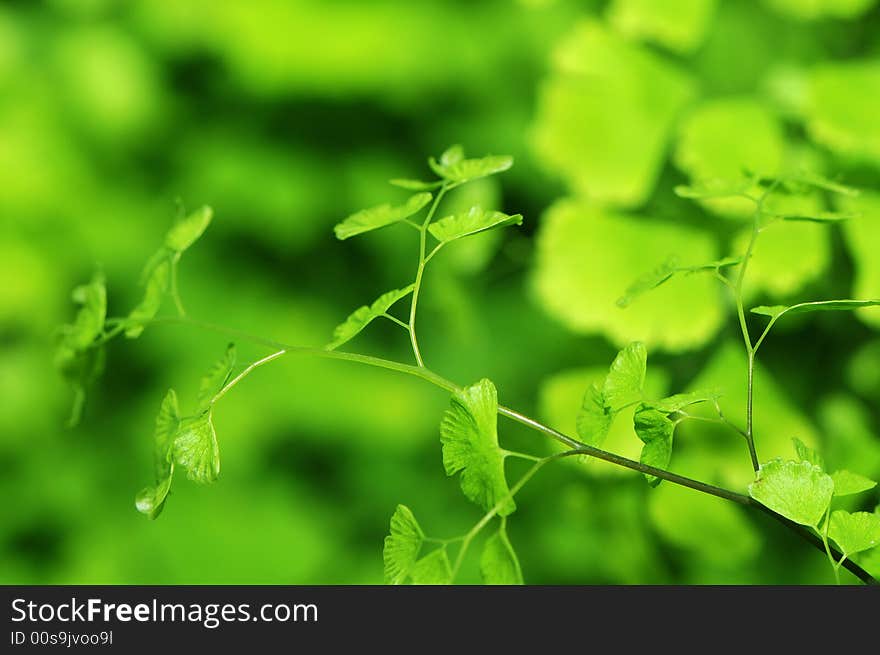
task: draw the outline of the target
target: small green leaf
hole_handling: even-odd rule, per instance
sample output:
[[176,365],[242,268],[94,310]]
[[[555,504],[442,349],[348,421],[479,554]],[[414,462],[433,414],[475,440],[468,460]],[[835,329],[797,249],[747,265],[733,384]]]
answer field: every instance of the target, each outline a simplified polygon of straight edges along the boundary
[[81,305],[73,324],[62,328],[67,345],[77,350],[83,350],[89,347],[93,342],[103,331],[107,308],[107,301],[104,275],[97,271],[89,283],[75,288],[72,293],[72,297],[75,302]]
[[175,223],[166,235],[165,242],[166,247],[175,252],[181,253],[186,250],[200,238],[211,222],[213,215],[213,210],[207,206],[203,206]]
[[749,486],[750,496],[770,509],[801,525],[816,527],[830,504],[834,486],[833,480],[818,467],[807,461],[787,461],[777,458],[762,465],[755,480]]
[[521,568],[515,552],[508,538],[506,531],[503,527],[486,540],[480,558],[480,569],[484,584],[491,585],[520,585],[524,584]]
[[229,343],[223,357],[214,364],[207,375],[201,378],[200,383],[197,404],[197,413],[201,414],[205,412],[210,408],[214,398],[224,386],[228,380],[230,376],[236,360],[236,351],[234,343]]
[[413,179],[395,178],[388,181],[391,185],[408,190],[415,191],[428,191],[436,188],[442,185],[442,181],[427,182]]
[[665,262],[651,272],[647,273],[636,280],[617,301],[617,305],[622,308],[626,308],[639,296],[660,286],[679,274],[689,275],[695,273],[716,272],[722,269],[740,264],[742,260],[737,257],[730,257],[700,265],[688,266],[678,266],[678,257],[670,256]]
[[880,300],[829,300],[800,303],[790,306],[777,305],[773,306],[760,306],[750,309],[752,313],[768,316],[773,320],[777,320],[785,314],[799,314],[820,311],[838,311],[855,310],[866,307],[880,306]]
[[679,185],[674,188],[675,195],[688,199],[709,199],[741,196],[749,192],[754,186],[754,180],[744,178],[736,181],[715,178],[696,182],[689,185]]
[[513,164],[513,158],[509,156],[489,156],[477,159],[465,159],[461,146],[453,146],[443,153],[438,161],[431,157],[428,162],[432,170],[440,177],[450,182],[457,183],[462,183],[509,170]]
[[853,213],[826,211],[821,212],[788,214],[784,213],[764,212],[762,215],[772,220],[780,220],[792,222],[836,223],[856,218],[860,215]]
[[633,342],[620,351],[613,361],[603,386],[603,396],[605,405],[613,414],[625,407],[641,400],[645,381],[647,357],[647,352],[644,344],[640,342]]
[[[673,439],[675,424],[666,415],[659,411],[645,407],[636,411],[634,418],[634,427],[637,435],[644,444],[640,459],[641,463],[662,469],[666,469],[671,459]],[[645,474],[646,480],[653,486],[659,484],[661,479],[649,474]]]
[[866,477],[846,470],[840,470],[831,474],[834,484],[834,496],[837,497],[857,494],[872,489],[877,486],[877,482]]
[[644,407],[656,410],[667,415],[680,411],[689,406],[701,403],[714,401],[720,397],[719,391],[696,391],[686,393],[678,394],[656,401],[645,401],[643,404]]
[[601,385],[595,383],[590,385],[584,395],[580,411],[577,417],[577,430],[579,437],[586,443],[600,448],[607,437],[615,415],[607,406]]
[[445,547],[441,547],[422,558],[416,562],[412,570],[412,580],[413,584],[422,585],[446,585],[451,583],[452,575],[451,567]]
[[326,350],[334,350],[353,338],[369,325],[373,320],[382,316],[397,302],[413,292],[414,285],[410,285],[404,288],[387,292],[382,295],[369,306],[365,305],[358,308],[347,317],[345,321],[336,327],[333,334],[333,341],[326,346]]
[[212,483],[219,477],[220,469],[219,448],[212,420],[212,411],[209,410],[199,416],[187,418],[181,421],[174,442],[172,451],[174,462],[186,470],[188,479],[198,483]]
[[874,548],[880,544],[880,517],[877,513],[861,512],[850,513],[842,510],[832,512],[828,531],[828,535],[840,548],[846,556]]
[[163,509],[165,500],[170,489],[174,467],[172,456],[173,441],[180,421],[177,397],[174,389],[169,389],[163,400],[156,418],[156,424],[154,434],[154,473],[156,481],[156,486],[144,488],[136,497],[136,506],[138,510],[152,519],[157,518]]
[[799,185],[809,186],[846,196],[853,197],[860,195],[859,189],[842,184],[812,172],[803,172],[803,173],[787,176],[785,186],[791,188],[792,184]]
[[126,338],[137,338],[143,331],[146,323],[155,317],[161,305],[162,299],[168,287],[170,263],[167,259],[154,267],[147,280],[143,300],[130,313],[127,319],[125,334]]
[[451,476],[461,471],[461,488],[466,497],[488,511],[501,501],[498,515],[503,516],[511,514],[517,508],[510,495],[504,472],[504,456],[498,444],[497,427],[497,393],[494,385],[488,378],[455,393],[440,425],[443,462],[447,476]]
[[422,192],[411,196],[404,205],[394,206],[387,203],[363,210],[351,215],[334,227],[334,233],[339,240],[344,240],[357,235],[384,227],[404,220],[415,214],[425,207],[432,200],[432,193]]
[[409,575],[415,564],[424,539],[424,534],[410,509],[403,505],[398,505],[390,521],[390,534],[385,537],[383,550],[384,572],[385,584],[402,585]]
[[796,437],[791,439],[798,457],[802,461],[806,461],[824,470],[825,466],[824,459],[818,452],[812,449],[802,442],[799,438]]
[[476,205],[468,211],[443,218],[430,225],[428,230],[439,242],[446,242],[465,237],[498,227],[510,225],[521,225],[523,220],[521,214],[509,215],[496,211],[486,211]]

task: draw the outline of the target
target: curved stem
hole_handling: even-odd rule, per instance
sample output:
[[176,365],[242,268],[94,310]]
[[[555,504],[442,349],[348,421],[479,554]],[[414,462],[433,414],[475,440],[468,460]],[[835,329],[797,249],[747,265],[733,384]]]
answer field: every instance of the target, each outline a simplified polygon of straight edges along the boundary
[[[783,524],[819,550],[823,550],[822,541],[810,532],[745,495],[638,462],[584,443],[503,405],[498,405],[497,410],[499,414],[544,434],[567,446],[570,450],[551,456],[548,460],[576,455],[586,455],[643,473],[647,473],[663,480],[757,509]],[[395,371],[419,378],[451,393],[460,391],[461,387],[424,367],[411,365],[366,355],[292,345],[261,337],[236,329],[183,317],[151,319],[150,324],[177,324],[190,325],[246,340],[278,350],[283,350],[285,354],[306,354],[327,359],[343,360]],[[876,580],[856,563],[848,559],[842,565],[867,584],[877,584]],[[831,552],[838,552],[832,547]]]
[[748,359],[748,379],[746,432],[745,436],[753,469],[756,473],[759,468],[759,463],[754,442],[753,423],[753,389],[755,352],[746,322],[743,299],[743,284],[747,267],[755,246],[759,232],[756,213],[755,222],[747,249],[743,259],[734,289],[737,313]]

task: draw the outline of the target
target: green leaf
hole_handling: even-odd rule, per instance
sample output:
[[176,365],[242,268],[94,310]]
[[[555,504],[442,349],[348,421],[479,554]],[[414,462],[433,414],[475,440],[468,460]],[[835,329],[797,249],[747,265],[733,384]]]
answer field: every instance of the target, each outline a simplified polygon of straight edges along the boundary
[[854,213],[850,213],[827,211],[821,211],[810,213],[799,213],[791,214],[771,212],[763,212],[762,215],[774,220],[780,220],[792,222],[837,223],[860,217]]
[[617,301],[618,307],[626,308],[639,296],[660,286],[679,274],[689,274],[720,271],[721,269],[740,264],[742,260],[737,257],[730,257],[704,264],[691,266],[679,266],[677,257],[671,256],[661,265],[637,279]]
[[201,484],[214,482],[219,476],[220,470],[219,448],[212,420],[212,411],[208,410],[199,416],[186,418],[181,421],[174,442],[172,452],[174,462],[186,470],[188,479]]
[[156,485],[142,489],[136,497],[136,508],[151,519],[156,519],[162,510],[172,482],[174,467],[172,456],[173,441],[180,421],[177,397],[174,389],[169,389],[163,400],[157,415],[154,436],[154,465]]
[[[663,469],[667,468],[671,459],[673,440],[675,425],[666,415],[656,410],[645,407],[636,411],[634,418],[634,426],[636,434],[644,443],[640,459],[641,463]],[[645,474],[646,480],[653,486],[659,484],[661,479],[649,474]]]
[[390,521],[390,533],[384,540],[383,555],[385,584],[402,585],[409,575],[415,564],[425,536],[410,509],[403,505],[398,505]]
[[880,514],[865,512],[850,513],[842,510],[832,512],[828,531],[828,535],[839,547],[843,552],[847,556],[873,548],[880,545]]
[[534,149],[540,163],[562,179],[577,197],[596,199],[597,205],[640,206],[650,197],[667,155],[668,145],[680,113],[695,96],[693,80],[663,56],[633,43],[596,19],[578,20],[553,53],[554,71],[539,89],[536,114],[531,134]]
[[329,350],[334,350],[353,338],[369,325],[373,320],[382,316],[397,302],[413,292],[414,285],[410,285],[404,288],[387,292],[383,294],[370,305],[361,306],[349,315],[346,320],[334,329],[333,340],[325,348]]
[[186,250],[201,237],[211,222],[213,215],[213,210],[207,206],[203,206],[175,223],[166,235],[165,242],[166,247],[175,252],[181,253]]
[[521,214],[509,215],[496,211],[486,211],[476,205],[468,211],[443,218],[431,224],[428,229],[431,234],[440,242],[447,242],[498,227],[510,225],[521,225],[523,220]]
[[[698,347],[714,335],[723,322],[723,306],[718,301],[718,283],[707,276],[688,276],[675,285],[661,287],[624,311],[617,310],[615,303],[632,278],[633,270],[650,270],[666,261],[670,253],[680,253],[682,266],[699,265],[717,258],[717,243],[708,233],[673,222],[646,216],[633,216],[600,207],[583,200],[568,199],[556,203],[541,217],[537,239],[533,283],[538,299],[547,313],[576,334],[603,335],[620,348],[635,340],[644,341],[649,350],[681,351]],[[593,257],[584,253],[602,253]]]
[[872,489],[877,486],[877,482],[866,477],[846,470],[839,470],[831,474],[834,484],[834,496],[837,497],[857,494]]
[[594,383],[590,385],[584,395],[580,410],[577,417],[577,433],[583,442],[596,447],[601,447],[607,437],[615,416],[606,403],[602,389],[604,382],[600,383]]
[[404,205],[394,206],[387,203],[359,211],[351,215],[334,227],[334,232],[337,238],[341,240],[390,225],[404,220],[417,213],[425,207],[432,199],[432,193],[422,192],[411,196]]
[[818,467],[807,461],[787,461],[777,458],[762,465],[755,480],[749,486],[750,496],[770,509],[801,525],[816,527],[830,504],[834,486],[833,480]]
[[709,402],[717,400],[720,396],[719,391],[696,391],[692,392],[678,394],[656,401],[646,401],[642,403],[645,408],[654,409],[660,412],[668,415],[682,410],[687,407],[704,402]]
[[515,552],[508,538],[505,527],[501,528],[486,540],[480,558],[480,567],[483,583],[489,585],[520,585],[524,584],[521,568]]
[[444,152],[439,161],[429,157],[429,164],[432,170],[440,177],[452,183],[462,183],[506,171],[512,167],[514,159],[510,156],[488,156],[477,159],[465,159],[463,149],[456,144]]
[[799,438],[796,437],[791,439],[798,457],[802,461],[806,461],[824,470],[825,466],[824,459],[819,453],[802,442]]
[[497,429],[497,393],[494,384],[487,378],[452,395],[449,409],[445,413],[440,426],[443,462],[447,476],[451,476],[461,471],[461,488],[466,497],[488,511],[501,501],[499,516],[506,516],[515,511],[516,505],[510,496],[504,470],[504,456],[498,444]]
[[829,300],[800,303],[790,306],[779,305],[771,306],[760,306],[750,309],[752,313],[768,316],[774,321],[786,314],[798,314],[822,311],[849,311],[867,307],[880,306],[880,300]]
[[399,178],[395,178],[388,181],[391,185],[408,190],[415,191],[428,191],[437,188],[444,183],[440,181],[427,182],[419,180]]
[[606,407],[612,412],[616,413],[626,406],[639,401],[642,397],[646,373],[647,351],[644,344],[640,342],[633,342],[619,352],[613,361],[603,386],[603,396]]
[[76,350],[86,350],[103,331],[107,308],[107,300],[104,274],[96,272],[89,283],[75,288],[72,293],[72,297],[75,302],[81,305],[73,324],[62,328],[65,338],[65,344]]
[[72,387],[75,394],[67,424],[68,427],[75,427],[80,422],[85,401],[86,390],[104,371],[106,360],[106,349],[102,346],[89,348],[85,350],[76,350],[62,342],[56,351],[54,362],[62,376]]
[[452,575],[451,567],[445,547],[441,547],[422,558],[416,562],[412,570],[412,578],[413,584],[422,585],[446,585],[451,583]]
[[147,280],[143,300],[130,313],[126,322],[125,337],[130,338],[137,338],[143,332],[145,324],[155,317],[161,305],[163,297],[168,287],[170,268],[170,263],[167,259],[154,267]]
[[228,380],[230,376],[236,360],[236,349],[234,343],[229,343],[223,357],[214,364],[207,375],[201,378],[198,395],[197,406],[197,413],[201,414],[208,410],[211,406],[214,398],[224,386]]

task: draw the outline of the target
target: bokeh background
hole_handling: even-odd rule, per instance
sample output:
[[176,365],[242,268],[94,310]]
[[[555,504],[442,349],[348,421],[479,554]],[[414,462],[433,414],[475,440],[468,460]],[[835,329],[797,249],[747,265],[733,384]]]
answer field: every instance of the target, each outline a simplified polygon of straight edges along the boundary
[[[863,217],[838,228],[790,223],[762,236],[746,292],[753,303],[880,295],[880,8],[874,0],[365,1],[361,0],[7,0],[0,5],[0,498],[0,583],[379,583],[382,540],[395,504],[406,503],[432,535],[460,535],[480,516],[442,471],[438,427],[447,397],[417,380],[341,362],[285,358],[250,376],[215,411],[224,471],[217,484],[201,488],[178,476],[163,516],[153,523],[134,511],[133,495],[150,481],[154,414],[168,386],[188,400],[227,339],[181,326],[155,326],[136,341],[117,340],[109,347],[107,371],[90,393],[80,427],[63,428],[72,396],[52,367],[52,331],[74,314],[69,292],[100,266],[108,277],[110,315],[123,315],[139,300],[138,274],[182,204],[214,206],[216,221],[181,263],[181,290],[191,315],[297,344],[320,345],[352,309],[412,279],[416,254],[415,234],[402,227],[336,243],[331,226],[355,209],[405,197],[387,178],[426,176],[425,157],[461,142],[471,154],[512,153],[517,163],[509,173],[465,187],[448,199],[448,210],[478,202],[525,216],[525,226],[451,247],[431,265],[420,311],[421,344],[429,366],[462,384],[490,376],[504,401],[571,433],[582,393],[629,339],[649,344],[649,385],[655,395],[718,384],[728,416],[742,421],[746,388],[742,348],[724,290],[709,278],[687,277],[622,310],[613,303],[633,279],[673,255],[696,264],[741,249],[747,222],[736,203],[693,204],[674,197],[673,185],[693,179],[804,166],[867,189],[853,204]],[[665,483],[651,490],[639,476],[593,461],[549,467],[523,491],[509,529],[528,583],[827,583],[833,578],[824,557],[763,516]],[[880,311],[785,320],[762,349],[756,394],[756,439],[761,457],[789,456],[794,435],[822,449],[831,466],[880,475]],[[751,479],[747,451],[736,435],[684,424],[677,434],[672,469],[739,490]],[[375,324],[352,346],[408,362],[408,342],[395,326]],[[504,421],[501,439],[522,451],[550,452],[540,437]],[[623,417],[614,428],[608,447],[637,458],[641,445]],[[879,500],[873,491],[845,505],[870,511]],[[239,342],[243,361],[266,352]],[[468,563],[462,582],[478,581],[476,562]],[[880,556],[862,562],[880,574]]]

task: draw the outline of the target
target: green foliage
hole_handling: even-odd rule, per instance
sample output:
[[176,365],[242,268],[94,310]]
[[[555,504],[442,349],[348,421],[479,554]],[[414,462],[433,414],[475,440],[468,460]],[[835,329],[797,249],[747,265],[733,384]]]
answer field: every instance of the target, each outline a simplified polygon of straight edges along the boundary
[[512,216],[496,211],[486,211],[479,207],[473,207],[469,211],[440,219],[429,226],[429,232],[439,241],[444,243],[465,237],[498,227],[502,226],[522,224],[522,216],[518,214]]
[[390,526],[390,534],[385,538],[383,553],[385,583],[398,585],[403,583],[409,576],[415,564],[425,536],[410,509],[403,505],[398,505],[391,519]]
[[136,497],[136,508],[153,520],[158,517],[162,510],[171,485],[174,467],[173,453],[174,437],[177,432],[180,419],[176,392],[170,388],[163,400],[156,418],[156,425],[154,435],[154,452],[155,486],[144,488]]
[[432,193],[422,192],[411,196],[403,205],[393,206],[387,203],[356,212],[334,227],[334,233],[338,239],[344,240],[354,236],[375,230],[404,220],[422,210],[432,200]]
[[371,323],[375,319],[386,315],[393,305],[413,292],[414,285],[410,285],[401,289],[394,290],[384,293],[369,306],[365,305],[357,309],[342,323],[334,329],[333,340],[325,347],[329,350],[334,350],[352,339]]
[[498,514],[504,516],[514,513],[516,506],[509,492],[504,470],[504,453],[498,445],[497,424],[497,392],[493,383],[486,378],[452,395],[450,409],[445,412],[440,428],[444,469],[449,477],[461,471],[461,488],[466,497],[488,511],[499,505]]
[[411,575],[413,584],[420,585],[446,585],[451,583],[452,579],[452,570],[445,546],[435,550],[418,560],[413,566]]
[[465,159],[463,148],[459,145],[454,145],[445,151],[438,160],[429,157],[429,165],[434,172],[449,183],[460,184],[509,170],[513,164],[513,158],[509,156],[488,156],[476,159]]
[[824,515],[831,501],[835,482],[817,466],[807,461],[796,462],[774,459],[762,465],[754,482],[749,485],[750,496],[770,509],[799,524],[816,528]]
[[657,268],[647,273],[634,282],[627,290],[625,294],[617,300],[617,305],[622,308],[626,308],[639,296],[658,287],[671,279],[676,275],[681,274],[686,275],[696,273],[719,273],[722,269],[741,264],[741,259],[732,257],[696,266],[679,266],[677,257],[672,256]]
[[834,484],[834,496],[836,497],[852,495],[864,492],[872,489],[877,486],[877,482],[859,474],[853,473],[847,470],[838,470],[831,474]]
[[164,296],[168,288],[171,264],[168,260],[163,260],[153,268],[146,281],[144,296],[141,302],[129,313],[126,324],[125,336],[129,338],[137,338],[143,331],[146,324],[155,317],[159,310]]
[[202,377],[200,381],[197,402],[197,413],[201,414],[210,409],[214,399],[228,381],[236,361],[236,349],[234,344],[230,343],[227,347],[224,356],[213,365],[208,374]]
[[[673,438],[675,424],[668,416],[655,409],[644,408],[637,411],[634,418],[634,425],[636,433],[644,444],[640,460],[644,464],[663,469],[667,468],[671,459]],[[655,476],[645,473],[646,480],[655,487],[661,480]]]
[[824,470],[825,466],[824,458],[815,450],[809,447],[796,437],[792,439],[795,450],[800,461],[806,461]]
[[510,542],[505,528],[503,524],[498,531],[490,536],[485,543],[480,558],[480,569],[483,581],[486,585],[524,585],[523,577],[519,562],[515,552]]
[[165,246],[175,253],[181,253],[189,249],[203,234],[210,224],[214,214],[210,207],[205,206],[183,217],[172,226],[166,235]]
[[843,510],[837,510],[831,513],[828,535],[840,548],[846,556],[865,551],[880,545],[880,514],[865,512],[850,513]]
[[797,314],[821,311],[830,311],[853,310],[880,305],[880,300],[829,300],[800,303],[792,306],[777,305],[773,306],[759,306],[751,309],[752,313],[770,317],[774,322],[786,314]]

